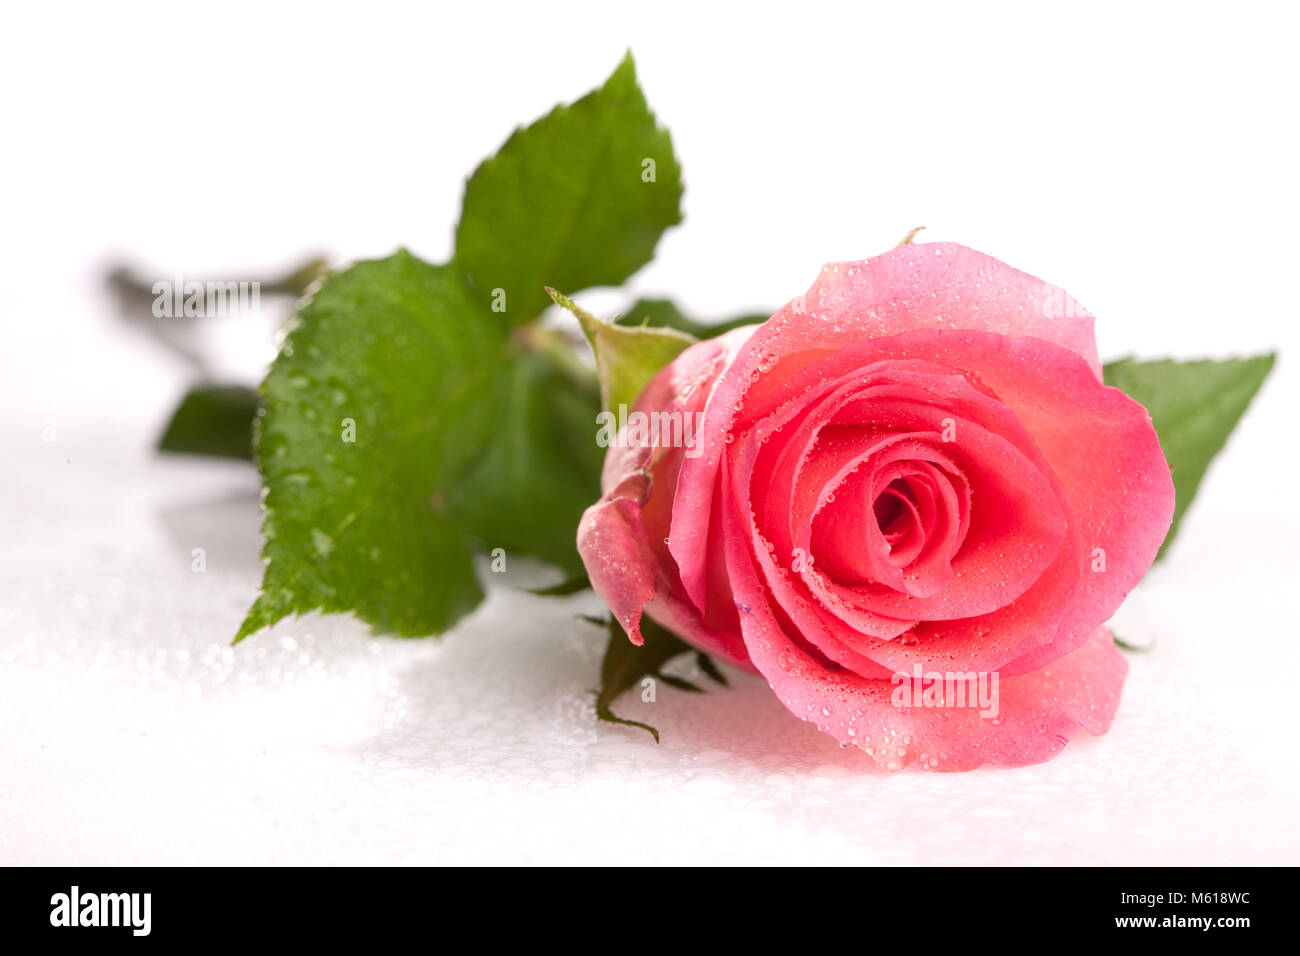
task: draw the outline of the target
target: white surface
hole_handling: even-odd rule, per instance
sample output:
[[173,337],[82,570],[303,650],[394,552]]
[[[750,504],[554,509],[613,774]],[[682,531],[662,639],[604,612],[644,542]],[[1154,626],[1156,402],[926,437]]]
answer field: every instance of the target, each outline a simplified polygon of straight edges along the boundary
[[[0,863],[865,861],[870,862],[1300,862],[1293,810],[1299,793],[1291,709],[1298,652],[1293,609],[1300,521],[1294,498],[1297,318],[1293,263],[1300,261],[1293,15],[1284,6],[1235,8],[1230,15],[1095,6],[1061,21],[1031,6],[990,15],[961,8],[799,10],[737,20],[694,4],[677,11],[390,11],[378,4],[342,17],[318,9],[94,10],[56,22],[7,23],[0,65],[5,135],[0,293]],[[239,465],[157,458],[148,449],[186,377],[147,341],[120,332],[95,281],[113,253],[161,274],[239,276],[323,247],[338,259],[384,253],[400,243],[434,259],[447,254],[462,177],[516,125],[597,84],[630,43],[652,104],[671,129],[688,178],[686,225],[668,235],[635,290],[670,294],[707,315],[778,302],[803,291],[822,260],[868,256],[920,223],[1067,287],[1098,315],[1102,353],[1193,356],[1282,349],[1276,373],[1208,479],[1175,549],[1121,609],[1116,630],[1157,650],[1134,657],[1118,719],[1107,737],[1074,741],[1055,762],[1017,771],[869,776],[856,756],[787,714],[757,678],[734,673],[733,690],[622,701],[623,712],[659,725],[664,743],[590,718],[602,636],[573,615],[598,609],[590,596],[545,602],[510,590],[546,573],[517,566],[488,603],[441,643],[370,640],[351,619],[307,617],[230,648],[226,645],[259,581],[256,476]],[[223,331],[232,366],[263,348],[258,330]],[[193,547],[207,549],[207,573],[190,571]],[[626,297],[595,292],[590,301],[615,310]]]

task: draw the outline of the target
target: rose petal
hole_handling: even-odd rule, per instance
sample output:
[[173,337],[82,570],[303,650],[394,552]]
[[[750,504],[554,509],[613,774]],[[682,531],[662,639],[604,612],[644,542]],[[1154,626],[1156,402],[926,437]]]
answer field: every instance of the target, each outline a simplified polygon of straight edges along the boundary
[[[740,617],[744,639],[751,661],[789,711],[842,742],[860,747],[881,769],[896,770],[916,761],[923,769],[956,771],[973,769],[985,763],[1006,767],[1026,765],[1052,758],[1081,728],[1097,736],[1108,730],[1118,704],[1127,665],[1104,627],[1076,651],[1038,670],[1016,676],[997,675],[996,716],[981,716],[979,707],[895,707],[896,684],[888,679],[870,679],[829,666],[788,634],[766,604],[738,515],[725,515],[729,560],[738,597],[751,609]],[[993,689],[990,675],[984,688]],[[938,671],[931,663],[925,671]]]
[[[1107,620],[1150,565],[1173,516],[1173,485],[1146,409],[1116,390],[1102,386],[1083,357],[1044,340],[966,331],[923,331],[862,343],[846,324],[835,333],[816,317],[794,314],[765,324],[746,345],[715,388],[708,412],[735,396],[757,356],[788,354],[802,371],[816,368],[799,349],[813,341],[822,357],[843,351],[861,366],[895,355],[968,372],[1006,405],[1002,413],[1021,423],[1034,444],[1028,449],[1044,463],[1071,528],[1069,552],[1063,549],[1030,589],[1013,604],[989,615],[935,623],[934,634],[919,646],[883,645],[871,658],[894,668],[955,647],[988,656],[970,657],[962,663],[982,669],[1030,670],[1079,646]],[[699,458],[685,464],[679,483],[679,495],[700,478],[686,473],[692,465],[706,474],[713,450],[706,447]],[[1105,552],[1105,572],[1081,573],[1098,547]],[[754,403],[759,411],[777,390],[770,385]],[[681,580],[689,595],[688,567],[681,567]]]
[[609,607],[634,644],[643,644],[639,626],[642,610],[656,595],[657,562],[641,519],[639,502],[631,497],[617,497],[601,501],[586,510],[579,524],[577,543],[593,588]]
[[[689,449],[628,445],[621,434],[619,442],[607,452],[602,475],[603,499],[585,511],[578,528],[577,545],[593,587],[606,602],[635,645],[643,643],[639,627],[642,610],[658,596],[656,621],[724,648],[727,658],[743,664],[745,656],[734,626],[732,636],[714,633],[670,596],[675,582],[664,573],[673,565],[660,559],[668,554],[663,540],[671,511],[677,469]],[[748,326],[691,346],[655,376],[642,391],[631,411],[668,412],[689,416],[702,409],[719,376],[754,328]],[[654,522],[662,514],[662,525]]]
[[1093,316],[1061,289],[973,249],[950,243],[925,243],[902,246],[865,261],[827,264],[804,298],[804,312],[831,326],[841,322],[853,324],[855,339],[884,337],[924,329],[962,329],[991,332],[1014,338],[1030,336],[1053,342],[1084,357],[1100,381],[1101,367],[1095,341]]
[[[698,457],[685,462],[677,489],[673,521],[688,526],[711,508],[722,449],[733,419],[750,398],[757,399],[821,357],[847,345],[919,329],[973,328],[1006,336],[1036,336],[1083,356],[1097,381],[1102,377],[1091,316],[1062,290],[977,251],[955,244],[909,244],[862,262],[829,264],[806,295],[786,305],[749,338],[711,394]],[[705,604],[705,555],[684,545],[672,549],[684,590],[699,608]]]

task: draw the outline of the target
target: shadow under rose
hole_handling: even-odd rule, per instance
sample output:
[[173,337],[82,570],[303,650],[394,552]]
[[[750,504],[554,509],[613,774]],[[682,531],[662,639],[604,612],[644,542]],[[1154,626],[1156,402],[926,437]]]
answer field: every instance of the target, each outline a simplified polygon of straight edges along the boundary
[[430,772],[463,769],[540,773],[592,770],[599,764],[624,761],[628,767],[649,766],[759,774],[805,774],[830,768],[847,775],[882,776],[867,756],[843,746],[785,710],[761,677],[720,664],[729,686],[713,683],[686,654],[670,662],[664,673],[691,681],[703,691],[689,693],[657,680],[652,689],[635,686],[613,704],[616,715],[657,727],[660,744],[642,729],[598,721],[593,704],[607,632],[579,616],[604,614],[603,605],[590,591],[564,598],[540,598],[514,588],[494,586],[486,603],[441,639],[438,654],[416,661],[395,675],[404,704],[404,718],[369,741],[363,749],[376,759],[393,759]]

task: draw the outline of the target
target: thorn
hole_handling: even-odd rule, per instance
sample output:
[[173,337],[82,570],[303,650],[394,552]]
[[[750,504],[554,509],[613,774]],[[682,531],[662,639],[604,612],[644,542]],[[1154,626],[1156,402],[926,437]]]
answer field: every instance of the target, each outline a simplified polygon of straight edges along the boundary
[[918,233],[926,228],[925,226],[919,226],[910,230],[897,245],[896,247],[911,244]]

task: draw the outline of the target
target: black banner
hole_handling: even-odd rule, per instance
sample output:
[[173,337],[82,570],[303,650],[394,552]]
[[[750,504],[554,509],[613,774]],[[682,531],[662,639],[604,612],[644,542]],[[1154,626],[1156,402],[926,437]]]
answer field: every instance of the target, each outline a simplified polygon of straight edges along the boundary
[[[156,941],[232,945],[281,941],[297,944],[422,939],[435,946],[452,930],[483,922],[495,938],[502,929],[539,932],[556,945],[556,934],[568,931],[577,945],[611,928],[627,941],[642,936],[662,946],[699,920],[736,938],[793,932],[795,946],[818,948],[798,938],[801,926],[835,927],[837,935],[860,923],[864,947],[892,934],[937,946],[1041,930],[1052,932],[1043,942],[1102,937],[1183,944],[1197,938],[1234,946],[1259,929],[1283,930],[1286,871],[1255,869],[882,869],[853,872],[730,873],[722,881],[714,874],[680,870],[561,875],[542,879],[532,872],[464,871],[454,874],[408,869],[13,868],[0,871],[0,919],[7,940],[144,946]],[[673,910],[681,912],[684,926],[674,926]]]

